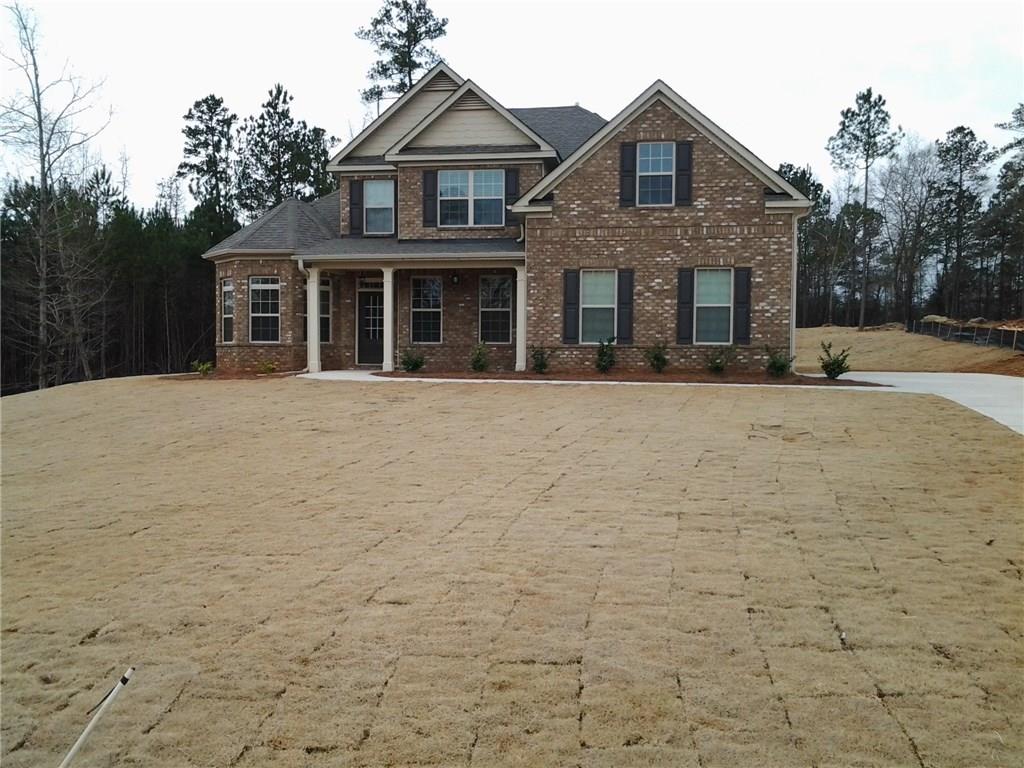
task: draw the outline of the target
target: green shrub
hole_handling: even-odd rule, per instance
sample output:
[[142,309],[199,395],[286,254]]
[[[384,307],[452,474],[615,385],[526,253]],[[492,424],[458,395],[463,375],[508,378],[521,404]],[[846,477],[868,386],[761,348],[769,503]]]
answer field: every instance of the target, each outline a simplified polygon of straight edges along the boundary
[[214,370],[214,364],[209,361],[194,360],[191,365],[192,372],[198,373],[202,376],[207,376]]
[[604,373],[608,373],[615,364],[615,358],[614,337],[609,337],[607,340],[599,342],[596,359],[596,367],[599,372]]
[[819,356],[819,360],[822,370],[829,379],[836,379],[843,374],[848,372],[850,369],[848,362],[850,348],[846,348],[836,353],[832,353],[832,342],[827,343],[823,341],[821,343],[822,355]]
[[474,347],[471,354],[470,363],[471,369],[476,372],[483,372],[487,370],[489,366],[489,354],[486,345],[482,343],[478,343]]
[[782,377],[788,375],[791,370],[791,364],[795,358],[791,356],[785,351],[780,348],[766,346],[765,351],[767,355],[766,370],[769,375],[775,377]]
[[418,371],[424,367],[425,361],[424,355],[420,352],[413,349],[405,349],[400,358],[400,365],[405,372],[414,372]]
[[663,372],[668,365],[667,348],[667,344],[663,341],[659,341],[652,346],[644,350],[644,359],[653,370],[657,373]]
[[735,348],[731,346],[722,346],[720,347],[712,347],[708,349],[704,356],[707,370],[718,375],[724,373],[735,356]]
[[276,370],[276,364],[272,361],[267,360],[260,363],[258,367],[259,372],[263,374],[273,374]]
[[549,359],[550,353],[545,347],[532,347],[530,351],[532,368],[533,372],[539,374],[544,374],[548,371],[549,365]]

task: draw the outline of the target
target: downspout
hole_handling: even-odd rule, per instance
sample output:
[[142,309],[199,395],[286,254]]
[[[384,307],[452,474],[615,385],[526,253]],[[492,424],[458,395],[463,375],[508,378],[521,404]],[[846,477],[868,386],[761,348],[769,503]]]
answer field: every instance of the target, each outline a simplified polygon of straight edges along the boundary
[[[308,272],[304,265],[304,261],[302,257],[299,257],[297,261],[297,267],[299,271],[302,275],[308,279]],[[299,372],[304,373],[308,373],[308,353],[307,355],[307,365]]]
[[525,221],[520,224],[520,229],[521,233],[519,237],[514,241],[517,243],[524,243],[526,235],[525,225]]
[[791,285],[790,330],[790,338],[789,353],[790,357],[795,359],[796,353],[796,318],[797,296],[798,250],[798,226],[799,220],[807,216],[810,212],[808,207],[801,212],[794,212],[793,219],[792,252]]

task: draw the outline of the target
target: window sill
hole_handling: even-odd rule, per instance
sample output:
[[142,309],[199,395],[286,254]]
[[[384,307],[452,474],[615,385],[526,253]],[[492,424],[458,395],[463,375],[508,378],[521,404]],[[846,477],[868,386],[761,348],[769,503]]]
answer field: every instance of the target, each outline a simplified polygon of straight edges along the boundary
[[493,225],[438,225],[436,229],[448,231],[483,230],[499,230],[508,228],[507,224]]

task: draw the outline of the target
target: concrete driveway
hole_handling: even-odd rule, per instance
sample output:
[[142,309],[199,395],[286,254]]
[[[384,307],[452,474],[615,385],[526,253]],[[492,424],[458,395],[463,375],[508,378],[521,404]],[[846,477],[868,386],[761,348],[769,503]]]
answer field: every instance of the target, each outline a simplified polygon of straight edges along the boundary
[[851,379],[886,385],[903,392],[933,394],[946,398],[988,417],[1024,435],[1024,379],[1016,377],[990,374],[969,373],[893,372],[852,372],[846,375]]

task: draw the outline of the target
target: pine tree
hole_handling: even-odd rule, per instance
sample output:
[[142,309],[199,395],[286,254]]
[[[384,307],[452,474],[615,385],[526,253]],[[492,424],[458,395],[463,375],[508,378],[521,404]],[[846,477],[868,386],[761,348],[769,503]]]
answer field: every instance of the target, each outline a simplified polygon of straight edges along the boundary
[[376,15],[372,18],[368,27],[359,28],[355,37],[373,44],[378,59],[370,68],[368,75],[371,85],[361,91],[363,102],[367,104],[377,103],[378,115],[380,100],[390,95],[400,96],[412,87],[417,72],[432,67],[442,59],[428,43],[445,36],[448,19],[437,17],[424,0],[386,0]]
[[863,171],[864,177],[863,196],[862,246],[863,252],[862,279],[858,328],[864,328],[870,266],[869,207],[870,171],[878,160],[889,157],[898,145],[902,134],[902,129],[890,130],[890,117],[884,97],[872,94],[872,89],[868,88],[856,96],[855,107],[842,110],[839,131],[828,140],[826,147],[830,154],[834,165],[842,169]]
[[234,203],[234,171],[233,164],[234,132],[238,117],[227,109],[221,97],[211,94],[194,103],[184,117],[186,124],[182,130],[185,139],[184,158],[178,167],[177,177],[189,179],[188,189],[198,204],[215,213],[221,222],[230,223],[236,218]]

